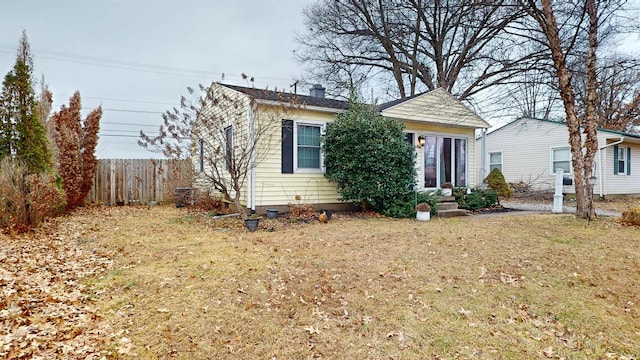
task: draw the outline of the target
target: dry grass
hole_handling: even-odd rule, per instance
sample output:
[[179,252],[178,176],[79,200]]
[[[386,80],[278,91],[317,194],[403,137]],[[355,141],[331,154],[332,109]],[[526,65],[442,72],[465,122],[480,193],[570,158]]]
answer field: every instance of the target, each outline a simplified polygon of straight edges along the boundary
[[[120,253],[113,271],[90,282],[105,320],[131,340],[133,347],[124,357],[150,359],[174,357],[182,359],[294,359],[315,358],[338,359],[509,358],[640,358],[640,233],[637,229],[601,219],[588,225],[569,215],[547,215],[477,218],[435,219],[427,223],[379,218],[354,218],[336,214],[328,224],[277,222],[261,224],[262,230],[249,234],[235,219],[217,222],[169,207],[123,207],[104,210],[99,228],[91,219],[96,213],[78,214],[68,221],[93,224],[92,234],[82,246]],[[119,349],[122,344],[112,343],[112,349]]]

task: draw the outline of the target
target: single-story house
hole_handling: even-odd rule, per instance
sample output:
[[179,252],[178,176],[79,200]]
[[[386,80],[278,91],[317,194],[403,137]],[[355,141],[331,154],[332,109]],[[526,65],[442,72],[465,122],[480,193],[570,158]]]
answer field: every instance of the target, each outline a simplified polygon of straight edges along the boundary
[[[293,102],[301,105],[293,112],[278,119],[278,128],[273,130],[270,137],[260,141],[270,141],[269,152],[249,173],[242,192],[242,203],[250,209],[261,211],[268,207],[286,211],[289,203],[305,203],[328,209],[342,209],[350,205],[340,201],[335,184],[325,179],[320,137],[327,123],[334,121],[337,114],[347,111],[349,102],[326,98],[322,87],[318,84],[312,87],[308,96],[261,89],[214,83],[211,90],[220,99],[245,99],[243,112],[247,114],[247,128],[255,128],[252,122],[268,121],[269,115]],[[444,182],[450,182],[457,186],[475,186],[478,182],[474,172],[475,130],[489,128],[489,124],[443,89],[435,90],[379,105],[378,110],[382,116],[398,119],[405,125],[406,139],[416,147],[419,190],[437,190]],[[206,164],[201,159],[206,150],[193,146],[192,160],[196,169],[205,171]],[[233,139],[233,133],[247,130],[229,128],[227,139]],[[207,190],[199,179],[197,174],[194,187]],[[193,144],[198,144],[198,139],[193,139]]]
[[[521,181],[530,185],[536,190],[553,189],[556,169],[562,169],[568,177],[573,178],[572,158],[570,150],[568,129],[565,123],[545,119],[525,118],[517,119],[485,135],[485,144],[480,137],[476,144],[476,173],[479,178],[484,178],[494,168],[500,168],[507,182],[517,182]],[[594,194],[603,197],[625,195],[640,195],[640,135],[601,129],[597,129],[597,136],[599,149],[595,159],[593,173],[595,177]],[[564,193],[575,193],[573,186],[564,185]]]

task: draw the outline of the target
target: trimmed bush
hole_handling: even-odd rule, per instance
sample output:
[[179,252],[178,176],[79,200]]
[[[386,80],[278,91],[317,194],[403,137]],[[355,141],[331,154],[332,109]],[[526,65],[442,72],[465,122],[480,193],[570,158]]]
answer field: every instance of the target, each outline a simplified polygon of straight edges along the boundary
[[[383,215],[395,218],[410,218],[415,217],[416,211],[415,207],[416,205],[416,193],[410,192],[387,203],[387,205],[382,212]],[[419,192],[417,195],[417,203],[425,203],[429,205],[431,209],[431,215],[435,215],[437,211],[437,205],[440,200],[440,196],[434,192]]]
[[623,211],[622,214],[622,222],[626,223],[631,225],[640,226],[640,207],[636,207]]
[[513,190],[509,186],[506,181],[502,173],[498,168],[494,168],[486,178],[485,181],[491,189],[497,191],[498,195],[502,197],[509,197],[513,196]]
[[479,209],[492,207],[498,204],[498,194],[495,190],[491,189],[484,190],[479,188],[473,188],[470,194],[467,194],[467,188],[463,187],[454,189],[454,195],[459,208],[474,211]]

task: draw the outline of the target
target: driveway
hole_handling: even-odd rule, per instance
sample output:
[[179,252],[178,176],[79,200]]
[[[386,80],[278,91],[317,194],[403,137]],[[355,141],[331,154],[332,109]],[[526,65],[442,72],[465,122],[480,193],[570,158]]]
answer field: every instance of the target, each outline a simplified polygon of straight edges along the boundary
[[[541,212],[552,212],[553,207],[553,203],[539,202],[522,202],[516,201],[502,200],[501,205],[506,208],[515,209],[524,211]],[[597,202],[596,204],[596,215],[600,216],[615,217],[620,217],[622,212],[599,209],[597,209]],[[563,212],[568,213],[576,213],[576,206],[566,205],[567,204],[572,204],[572,202],[568,202],[564,201]]]

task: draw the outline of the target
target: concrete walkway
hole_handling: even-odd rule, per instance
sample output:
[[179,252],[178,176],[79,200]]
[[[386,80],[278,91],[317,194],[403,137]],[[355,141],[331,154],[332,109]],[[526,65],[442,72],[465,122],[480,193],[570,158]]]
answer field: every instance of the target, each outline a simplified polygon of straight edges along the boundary
[[[508,201],[501,201],[501,205],[506,208],[514,209],[532,212],[545,213],[551,213],[553,208],[553,204],[537,203],[528,203],[512,202]],[[621,213],[620,212],[596,209],[596,216],[616,217],[620,217]],[[563,206],[563,213],[576,213],[576,208],[572,206]]]

